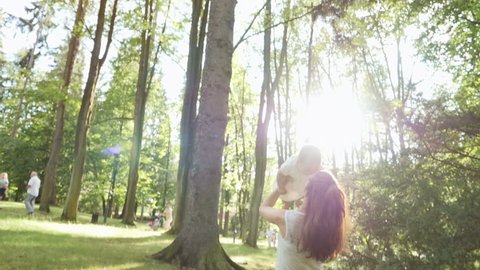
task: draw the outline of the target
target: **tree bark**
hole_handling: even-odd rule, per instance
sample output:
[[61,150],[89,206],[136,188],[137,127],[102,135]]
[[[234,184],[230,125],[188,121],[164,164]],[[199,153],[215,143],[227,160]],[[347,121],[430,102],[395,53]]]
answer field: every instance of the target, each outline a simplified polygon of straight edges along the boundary
[[87,136],[92,116],[95,99],[95,95],[96,85],[101,67],[105,61],[112,39],[113,31],[117,8],[117,4],[118,0],[114,1],[112,13],[110,21],[110,26],[107,43],[102,58],[99,58],[100,54],[102,37],[105,21],[105,15],[107,0],[101,0],[97,20],[94,42],[87,81],[85,87],[80,110],[78,118],[75,139],[74,160],[68,194],[61,218],[63,220],[76,221],[77,210],[83,176],[83,172],[86,154]]
[[225,141],[225,132],[227,121],[229,86],[232,72],[233,32],[235,1],[229,0],[212,1],[212,8],[209,18],[209,28],[207,42],[205,68],[202,81],[200,104],[195,133],[191,167],[189,169],[185,188],[187,193],[183,223],[177,236],[172,244],[152,257],[178,263],[180,267],[190,269],[243,269],[228,258],[219,241],[219,229],[217,220],[222,164],[222,157]]
[[130,154],[129,163],[130,163],[125,210],[123,217],[122,222],[133,226],[135,218],[134,208],[136,199],[136,189],[138,181],[138,169],[142,144],[143,129],[146,103],[150,89],[147,86],[148,71],[151,48],[150,50],[153,39],[152,32],[154,31],[153,16],[153,0],[145,0],[144,21],[147,28],[143,29],[141,36],[141,51],[136,93],[135,100],[134,127],[132,142],[132,146]]
[[186,87],[183,102],[180,130],[180,156],[177,177],[177,184],[175,210],[173,225],[170,231],[172,233],[178,233],[182,225],[184,215],[187,191],[186,190],[187,175],[190,167],[193,148],[193,141],[195,130],[194,123],[197,113],[197,103],[202,67],[203,52],[209,6],[210,0],[192,0],[192,20],[189,41],[189,52],[187,64],[186,79]]
[[56,182],[56,172],[63,140],[64,130],[65,107],[66,99],[71,81],[75,61],[79,50],[80,40],[82,35],[85,15],[88,4],[88,0],[79,0],[77,7],[76,15],[67,53],[67,57],[65,67],[63,74],[63,83],[59,89],[62,96],[58,103],[57,103],[55,127],[53,138],[51,146],[50,154],[45,173],[45,178],[42,190],[40,205],[40,211],[50,212],[49,206],[56,204],[56,196],[55,192]]

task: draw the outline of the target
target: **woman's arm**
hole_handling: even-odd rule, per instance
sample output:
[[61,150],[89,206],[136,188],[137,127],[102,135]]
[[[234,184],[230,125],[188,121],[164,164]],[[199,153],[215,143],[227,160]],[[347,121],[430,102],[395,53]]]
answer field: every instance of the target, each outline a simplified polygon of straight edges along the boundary
[[259,209],[260,213],[261,216],[271,223],[275,224],[279,226],[285,224],[284,216],[285,214],[285,210],[276,208],[273,207],[281,194],[278,190],[278,189],[274,191],[264,200]]

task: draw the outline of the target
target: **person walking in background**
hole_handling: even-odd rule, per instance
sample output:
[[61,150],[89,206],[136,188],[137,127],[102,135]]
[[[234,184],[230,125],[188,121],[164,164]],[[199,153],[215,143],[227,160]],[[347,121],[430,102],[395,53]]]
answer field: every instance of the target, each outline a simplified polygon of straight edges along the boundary
[[171,228],[171,224],[173,220],[173,210],[171,206],[169,205],[168,205],[162,214],[165,218],[165,220],[163,226],[164,229],[169,230]]
[[27,185],[27,195],[25,201],[25,203],[28,215],[32,215],[34,211],[35,200],[38,196],[41,183],[41,180],[37,177],[37,172],[33,171],[32,170],[29,181]]
[[280,233],[278,241],[276,264],[276,270],[302,270],[321,269],[322,262],[327,262],[334,259],[343,249],[347,239],[348,223],[348,204],[344,193],[331,173],[324,171],[320,171],[309,178],[305,191],[305,196],[303,204],[298,210],[288,210],[276,208],[274,206],[279,197],[287,192],[285,186],[280,184],[265,200],[260,207],[260,215],[268,221],[278,226]]
[[0,200],[4,200],[6,197],[7,192],[9,183],[8,176],[9,175],[5,172],[1,172],[3,173],[0,173]]
[[272,228],[268,228],[266,232],[267,241],[268,243],[268,247],[275,247],[276,245],[277,240],[276,237],[277,232],[273,229]]

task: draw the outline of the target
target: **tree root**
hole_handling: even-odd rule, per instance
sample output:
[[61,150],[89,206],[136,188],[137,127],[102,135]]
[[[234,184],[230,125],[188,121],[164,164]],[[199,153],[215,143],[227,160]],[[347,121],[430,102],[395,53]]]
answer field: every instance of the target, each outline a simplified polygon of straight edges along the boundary
[[177,266],[183,270],[244,270],[244,268],[232,261],[227,254],[219,242],[211,245],[209,250],[205,252],[201,250],[206,247],[198,247],[192,250],[194,250],[196,254],[187,254],[186,250],[192,251],[191,246],[187,249],[183,248],[181,241],[177,238],[171,244],[161,251],[152,255],[151,258],[164,261]]

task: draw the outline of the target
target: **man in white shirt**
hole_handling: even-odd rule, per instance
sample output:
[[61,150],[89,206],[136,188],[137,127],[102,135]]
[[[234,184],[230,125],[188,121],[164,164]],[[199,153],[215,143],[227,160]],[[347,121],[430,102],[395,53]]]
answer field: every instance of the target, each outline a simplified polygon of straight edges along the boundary
[[285,192],[279,198],[286,202],[290,202],[300,200],[304,195],[305,189],[309,179],[315,173],[321,169],[321,153],[319,149],[312,145],[304,145],[299,153],[288,158],[280,167],[277,175],[276,188],[282,188]]
[[30,179],[27,186],[27,194],[25,202],[26,207],[28,215],[32,215],[34,211],[35,200],[38,196],[41,182],[37,175],[37,172],[33,171],[32,170],[30,177]]

